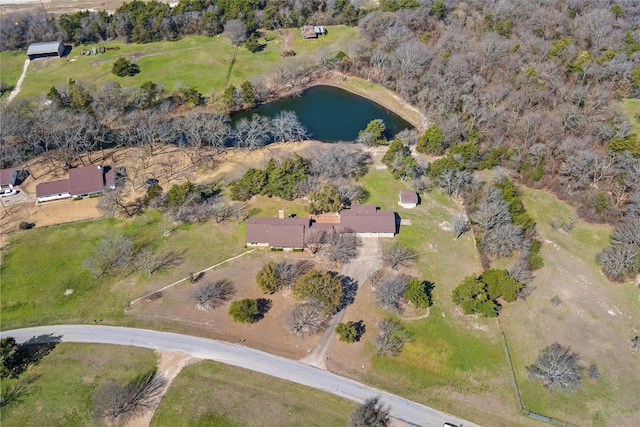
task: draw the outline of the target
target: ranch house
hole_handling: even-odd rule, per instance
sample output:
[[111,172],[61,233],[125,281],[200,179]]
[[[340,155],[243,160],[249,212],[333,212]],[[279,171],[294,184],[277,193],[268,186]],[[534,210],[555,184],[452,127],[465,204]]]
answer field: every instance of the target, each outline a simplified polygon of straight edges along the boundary
[[69,178],[46,182],[41,183],[36,186],[36,194],[38,202],[42,202],[74,197],[78,197],[89,196],[93,194],[99,194],[111,189],[115,189],[115,176],[114,169],[110,166],[98,166],[91,166],[69,169]]
[[333,215],[313,216],[309,218],[284,218],[284,211],[279,211],[279,218],[252,218],[247,221],[246,240],[247,246],[268,247],[288,250],[295,249],[303,249],[310,234],[316,231],[327,232],[334,230],[347,230],[363,237],[393,237],[396,233],[396,214],[392,211],[382,210],[372,205],[358,205],[348,209],[344,209]]

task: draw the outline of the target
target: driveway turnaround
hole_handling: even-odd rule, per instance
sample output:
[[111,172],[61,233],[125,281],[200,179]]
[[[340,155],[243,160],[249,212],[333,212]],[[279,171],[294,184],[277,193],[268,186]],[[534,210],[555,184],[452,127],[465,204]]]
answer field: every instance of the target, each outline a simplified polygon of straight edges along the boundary
[[384,404],[390,407],[389,413],[393,417],[411,424],[420,426],[441,427],[445,421],[464,427],[474,427],[478,425],[457,418],[431,408],[344,377],[295,361],[246,347],[192,336],[142,329],[108,326],[80,325],[54,325],[5,331],[0,333],[1,337],[13,336],[19,343],[48,334],[54,341],[58,336],[63,342],[99,343],[136,346],[165,351],[181,351],[194,357],[211,360],[240,367],[304,385],[361,403],[369,397],[378,396]]

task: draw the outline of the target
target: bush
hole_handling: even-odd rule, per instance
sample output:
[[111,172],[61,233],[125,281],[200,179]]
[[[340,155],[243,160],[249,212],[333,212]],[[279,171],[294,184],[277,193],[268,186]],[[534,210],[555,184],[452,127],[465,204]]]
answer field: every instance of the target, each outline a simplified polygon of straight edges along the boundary
[[325,313],[330,313],[340,306],[343,295],[343,287],[340,278],[335,274],[330,272],[324,273],[317,270],[311,270],[299,278],[293,290],[294,296],[299,299],[310,299],[321,305]]
[[257,321],[260,315],[259,305],[257,300],[253,299],[241,299],[243,300],[234,301],[231,305],[229,310],[229,314],[233,319],[234,321],[244,323],[253,323]]
[[134,76],[140,72],[139,66],[136,64],[131,62],[123,57],[121,57],[113,64],[111,72],[116,75],[120,77],[130,76]]
[[335,329],[335,331],[339,336],[339,340],[343,342],[352,343],[359,341],[361,337],[365,331],[365,327],[363,321],[355,322],[350,321],[343,323],[339,323]]
[[433,284],[427,281],[423,281],[416,279],[411,279],[407,284],[403,297],[419,308],[425,308],[432,305],[432,300],[431,291],[433,288]]
[[266,294],[271,294],[275,293],[278,289],[278,283],[276,271],[276,263],[272,261],[264,265],[258,273],[256,277],[256,281],[261,290]]
[[28,230],[34,227],[35,227],[35,223],[25,222],[27,221],[22,221],[21,223],[20,221],[19,228],[21,230]]

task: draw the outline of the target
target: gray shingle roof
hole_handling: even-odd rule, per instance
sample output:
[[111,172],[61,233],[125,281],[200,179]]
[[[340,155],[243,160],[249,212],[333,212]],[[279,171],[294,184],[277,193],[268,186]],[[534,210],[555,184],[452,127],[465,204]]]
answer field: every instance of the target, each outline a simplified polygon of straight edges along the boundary
[[59,54],[59,47],[62,42],[60,41],[51,41],[53,42],[48,42],[34,43],[29,46],[27,50],[27,55],[31,55],[44,54],[54,53]]

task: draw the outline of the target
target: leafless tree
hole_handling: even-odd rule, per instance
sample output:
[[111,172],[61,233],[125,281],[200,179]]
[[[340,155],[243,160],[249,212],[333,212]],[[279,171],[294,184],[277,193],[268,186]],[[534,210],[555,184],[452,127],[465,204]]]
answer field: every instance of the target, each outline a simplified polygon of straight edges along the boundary
[[527,367],[530,377],[542,381],[546,389],[563,388],[575,388],[580,384],[581,378],[580,372],[582,369],[579,364],[579,355],[567,347],[554,343],[541,351],[537,360],[533,365]]
[[368,166],[371,162],[371,156],[362,150],[343,144],[336,144],[329,147],[320,154],[315,155],[311,160],[310,165],[310,173],[325,178],[333,179],[342,177],[346,178],[359,177],[365,174]]
[[277,264],[275,270],[278,286],[279,289],[288,288],[293,288],[299,278],[313,268],[313,264],[307,261],[291,261],[285,260]]
[[379,397],[372,397],[365,400],[364,404],[358,404],[350,416],[349,425],[351,427],[386,427],[389,423],[389,408],[385,407],[380,401]]
[[305,234],[306,246],[312,254],[316,254],[320,250],[326,239],[326,231],[322,230],[315,230],[311,229],[308,233]]
[[390,246],[383,248],[382,255],[384,265],[393,269],[397,269],[401,266],[406,266],[413,262],[418,257],[418,253],[413,249],[398,243],[395,243]]
[[222,279],[212,282],[205,282],[197,286],[191,293],[190,297],[195,303],[197,309],[206,311],[217,308],[223,305],[231,299],[235,295],[236,291],[235,287],[232,282],[226,279]]
[[233,131],[234,140],[237,147],[255,148],[263,146],[270,139],[270,122],[268,118],[254,113],[250,120],[243,118],[237,122]]
[[511,223],[511,217],[508,204],[504,200],[498,189],[494,187],[488,186],[485,190],[485,195],[477,211],[472,216],[472,220],[481,226],[484,230],[488,230],[503,224]]
[[376,303],[384,309],[396,312],[400,312],[402,300],[411,276],[396,274],[389,274],[376,284],[374,292],[375,292]]
[[287,328],[293,333],[297,335],[308,335],[315,334],[323,330],[326,325],[326,317],[321,308],[316,305],[306,303],[302,303],[295,306],[293,310],[287,315],[286,322]]
[[509,223],[485,230],[480,243],[480,248],[485,252],[493,256],[501,256],[503,257],[510,256],[514,250],[522,249],[523,245],[523,230],[520,226]]
[[141,414],[156,407],[161,397],[166,381],[162,375],[154,372],[135,379],[132,383],[126,384],[113,380],[97,391],[93,398],[94,409],[96,415],[110,423],[121,422],[126,422],[130,417]]
[[337,230],[333,229],[326,237],[326,244],[322,249],[321,254],[331,262],[344,264],[349,262],[357,256],[361,241],[359,237],[349,230]]
[[142,213],[144,206],[144,198],[142,197],[132,200],[127,198],[123,189],[118,187],[117,189],[106,192],[100,199],[97,205],[97,209],[101,211],[106,217],[112,217],[116,215],[125,214],[128,218]]
[[147,272],[149,276],[164,269],[177,265],[183,257],[184,252],[169,251],[163,254],[155,253],[151,247],[145,247],[137,255],[137,259],[139,263]]
[[608,277],[614,280],[623,280],[627,275],[635,273],[638,269],[639,263],[640,248],[629,244],[616,244],[607,247],[597,255],[596,259],[602,266],[603,270]]
[[97,278],[105,274],[112,273],[114,269],[119,269],[124,276],[134,259],[134,245],[130,238],[119,232],[108,232],[104,238],[98,242],[94,254],[83,261],[83,265],[92,272],[95,278]]
[[466,215],[459,213],[454,215],[451,222],[453,230],[456,232],[456,239],[466,232],[470,230],[470,224],[468,219]]
[[246,24],[242,21],[237,19],[233,19],[228,21],[224,27],[224,31],[223,33],[234,45],[238,46],[246,41],[247,32],[247,28]]
[[377,325],[379,332],[374,338],[374,342],[377,354],[388,356],[395,356],[399,354],[408,338],[408,336],[401,326],[399,322],[386,318],[379,321]]
[[611,235],[611,240],[612,244],[626,244],[634,246],[640,249],[640,218],[629,218],[617,225]]
[[507,269],[509,276],[522,283],[526,285],[531,281],[533,277],[531,272],[529,268],[529,262],[526,256],[520,256]]
[[275,141],[288,142],[293,142],[306,140],[309,136],[306,128],[300,122],[295,112],[291,111],[282,111],[271,120],[271,132]]

